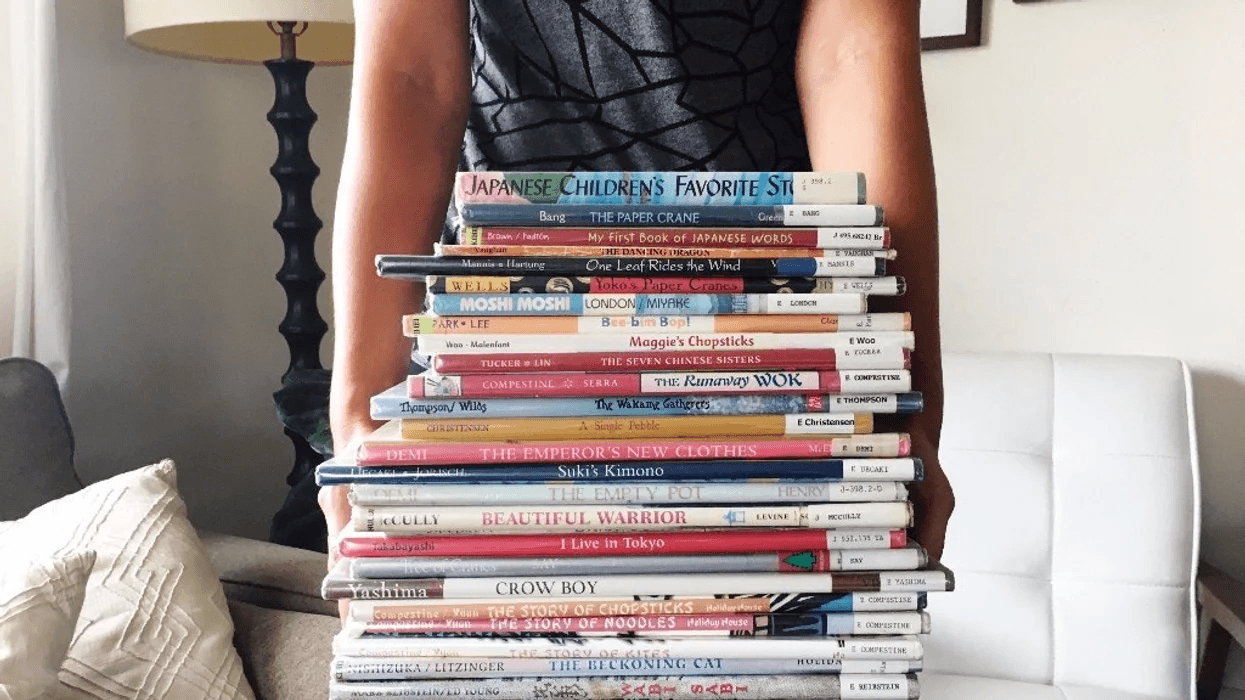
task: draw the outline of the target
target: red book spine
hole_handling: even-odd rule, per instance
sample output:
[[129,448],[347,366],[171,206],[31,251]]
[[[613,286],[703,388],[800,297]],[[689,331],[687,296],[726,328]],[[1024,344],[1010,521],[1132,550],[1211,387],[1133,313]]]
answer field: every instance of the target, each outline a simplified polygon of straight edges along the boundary
[[553,463],[563,461],[633,461],[808,458],[825,457],[904,457],[910,454],[910,437],[905,433],[879,433],[844,437],[685,439],[640,439],[630,440],[440,443],[403,440],[363,442],[355,456],[358,466],[393,466],[498,463]]
[[[816,369],[837,370],[839,351],[818,349],[776,350],[709,352],[668,352],[658,353],[606,352],[530,354],[469,354],[437,355],[432,358],[432,369],[443,374],[477,374],[493,372],[616,372],[620,370],[641,370],[654,371],[687,370]],[[874,369],[909,369],[911,353],[904,349],[902,367],[874,367]]]
[[691,293],[743,293],[748,292],[744,278],[682,278],[592,277],[589,283],[589,293],[665,293],[670,294]]
[[[459,535],[343,538],[340,545],[341,555],[349,557],[466,557],[479,556],[502,557],[541,557],[678,555],[683,554],[740,554],[786,550],[824,551],[829,541],[827,530],[793,529],[765,530],[742,530],[664,531],[660,532],[506,535]],[[891,547],[906,546],[906,530],[892,530]]]
[[[681,228],[610,229],[604,228],[538,228],[481,226],[471,227],[468,242],[478,245],[589,245],[691,247],[786,247],[817,248],[819,236],[816,228],[791,228],[787,229],[761,228],[706,229],[692,230]],[[883,247],[890,242],[888,235]]]

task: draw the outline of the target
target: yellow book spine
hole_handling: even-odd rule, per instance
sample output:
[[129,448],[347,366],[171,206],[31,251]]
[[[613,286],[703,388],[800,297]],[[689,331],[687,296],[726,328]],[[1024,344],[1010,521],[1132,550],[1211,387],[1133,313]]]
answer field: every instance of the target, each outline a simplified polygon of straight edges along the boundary
[[587,417],[553,418],[428,419],[401,419],[402,439],[461,441],[546,440],[657,438],[761,437],[868,434],[873,431],[873,415],[869,413],[838,414],[809,413],[776,415],[676,416],[609,418]]
[[682,315],[622,316],[474,316],[435,316],[415,314],[403,316],[403,334],[408,337],[432,334],[579,334],[652,332],[659,333],[798,333],[852,331],[911,331],[911,319],[909,313],[879,313],[875,314],[779,314],[686,316]]

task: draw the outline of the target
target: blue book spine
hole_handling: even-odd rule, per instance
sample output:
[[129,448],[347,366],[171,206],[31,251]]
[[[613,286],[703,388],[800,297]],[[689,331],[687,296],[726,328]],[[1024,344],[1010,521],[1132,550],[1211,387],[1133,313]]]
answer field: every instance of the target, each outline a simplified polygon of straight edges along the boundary
[[531,172],[466,171],[458,173],[455,194],[459,202],[493,202],[513,204],[546,204],[775,205],[806,203],[831,204],[863,204],[865,200],[865,177],[859,172],[729,172],[623,171]]
[[795,298],[787,294],[501,294],[428,294],[426,298],[427,311],[442,316],[510,315],[573,316],[665,316],[673,314],[683,316],[703,316],[725,314],[777,314],[810,313],[857,314],[866,309],[863,296],[856,294],[818,294]]
[[[807,395],[679,396],[659,396],[541,399],[535,398],[465,399],[413,399],[405,396],[404,386],[374,396],[370,403],[371,417],[377,420],[409,418],[482,417],[662,416],[699,415],[729,415],[866,412],[907,414],[920,412],[922,405],[920,392],[905,392],[897,394]],[[851,403],[837,401],[844,396],[850,396]]]
[[651,481],[656,482],[699,481],[714,482],[746,481],[750,479],[783,479],[795,482],[804,479],[870,481],[921,481],[924,476],[922,462],[917,458],[851,458],[819,460],[734,460],[682,462],[583,463],[429,467],[361,467],[330,460],[316,466],[316,481],[321,486],[354,483],[403,484],[426,483],[538,483],[552,481],[617,482]]
[[458,210],[462,223],[470,225],[576,227],[609,226],[642,227],[650,226],[689,227],[780,227],[879,226],[884,223],[881,208],[873,205],[859,204],[787,205],[656,205],[634,204],[573,204],[523,205],[488,203],[459,203]]

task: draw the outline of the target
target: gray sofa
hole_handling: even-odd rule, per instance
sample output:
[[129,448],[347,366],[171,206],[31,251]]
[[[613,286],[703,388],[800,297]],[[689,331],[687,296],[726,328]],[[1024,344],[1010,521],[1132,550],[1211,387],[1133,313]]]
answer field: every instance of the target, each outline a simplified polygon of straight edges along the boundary
[[[331,636],[339,629],[336,604],[319,598],[319,587],[326,567],[323,554],[202,530],[200,535],[220,575],[235,625],[235,644],[243,661],[247,676],[259,700],[302,700],[326,698]],[[35,507],[83,487],[73,465],[73,433],[54,378],[47,368],[25,358],[0,359],[0,521],[18,519]]]

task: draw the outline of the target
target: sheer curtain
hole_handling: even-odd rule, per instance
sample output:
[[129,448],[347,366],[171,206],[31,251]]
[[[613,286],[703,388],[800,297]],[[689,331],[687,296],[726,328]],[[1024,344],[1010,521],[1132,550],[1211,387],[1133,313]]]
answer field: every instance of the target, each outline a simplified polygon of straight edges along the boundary
[[55,0],[2,0],[7,3],[9,106],[13,156],[11,184],[13,190],[6,199],[14,204],[8,216],[16,243],[12,354],[39,360],[53,371],[63,392],[68,381],[70,336],[70,294],[68,244],[61,157],[56,106],[57,88]]

